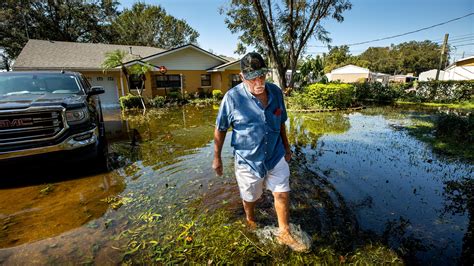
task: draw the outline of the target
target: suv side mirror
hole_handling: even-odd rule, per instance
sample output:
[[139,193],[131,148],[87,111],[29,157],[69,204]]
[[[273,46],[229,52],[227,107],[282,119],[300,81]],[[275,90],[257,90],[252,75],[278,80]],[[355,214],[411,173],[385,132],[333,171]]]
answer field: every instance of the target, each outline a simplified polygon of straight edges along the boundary
[[89,96],[101,94],[105,93],[105,89],[104,91],[103,87],[99,86],[92,86],[88,92],[87,95]]

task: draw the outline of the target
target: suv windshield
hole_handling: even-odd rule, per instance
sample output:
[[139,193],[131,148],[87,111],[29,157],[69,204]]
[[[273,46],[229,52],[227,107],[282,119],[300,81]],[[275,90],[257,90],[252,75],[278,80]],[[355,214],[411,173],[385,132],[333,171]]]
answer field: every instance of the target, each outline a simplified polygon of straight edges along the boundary
[[81,88],[76,77],[74,75],[57,73],[17,73],[4,75],[0,75],[0,95],[29,94],[42,94],[46,93],[61,94],[77,94],[82,92]]

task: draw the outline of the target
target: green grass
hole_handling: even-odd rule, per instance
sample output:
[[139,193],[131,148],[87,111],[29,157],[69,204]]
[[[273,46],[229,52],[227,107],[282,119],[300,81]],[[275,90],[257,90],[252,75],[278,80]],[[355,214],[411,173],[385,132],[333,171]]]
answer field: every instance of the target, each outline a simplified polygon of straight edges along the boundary
[[470,162],[474,162],[474,150],[472,144],[468,143],[464,143],[459,141],[453,137],[437,137],[434,133],[435,125],[433,121],[421,119],[413,119],[413,124],[407,127],[408,133],[420,140],[430,145],[436,153],[442,154],[449,157],[454,159],[458,159]]
[[358,265],[395,263],[402,264],[402,261],[395,252],[380,244],[374,244],[370,243],[349,253],[340,253],[330,246],[313,245],[309,253],[299,253],[293,252],[288,248],[272,242],[261,243],[255,234],[246,227],[241,218],[224,209],[203,212],[201,208],[180,209],[170,220],[157,214],[147,213],[131,217],[131,221],[135,226],[123,232],[119,238],[125,243],[122,247],[124,264],[147,264],[152,263],[175,264],[235,264],[242,265],[259,263],[266,264],[286,264],[290,265],[311,264],[321,264],[332,265],[346,263]]
[[416,105],[432,107],[445,107],[455,109],[474,109],[474,102],[465,102],[449,104],[443,103],[422,103],[403,101],[396,101],[397,104],[404,105]]

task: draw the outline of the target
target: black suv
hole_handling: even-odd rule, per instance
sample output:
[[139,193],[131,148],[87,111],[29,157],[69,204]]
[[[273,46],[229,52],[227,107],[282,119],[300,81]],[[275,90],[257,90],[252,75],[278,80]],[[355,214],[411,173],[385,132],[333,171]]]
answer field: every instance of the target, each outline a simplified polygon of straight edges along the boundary
[[104,126],[100,100],[98,94],[104,93],[104,88],[93,86],[79,73],[71,72],[35,71],[37,72],[6,72],[0,73],[0,161],[11,161],[15,158],[48,155],[60,155],[60,158],[71,159],[103,159],[106,148]]

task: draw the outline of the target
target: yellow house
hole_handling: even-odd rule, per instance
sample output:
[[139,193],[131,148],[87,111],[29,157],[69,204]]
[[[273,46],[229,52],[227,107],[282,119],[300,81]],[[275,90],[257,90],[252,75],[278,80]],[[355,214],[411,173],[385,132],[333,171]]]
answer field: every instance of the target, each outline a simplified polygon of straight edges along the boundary
[[[152,98],[158,95],[165,95],[173,91],[190,94],[202,92],[206,93],[216,89],[220,90],[224,93],[240,82],[239,74],[240,68],[238,59],[234,61],[216,55],[191,44],[168,50],[153,47],[91,43],[83,43],[35,40],[30,39],[25,46],[12,67],[14,71],[40,70],[75,71],[82,73],[92,85],[101,86],[105,89],[105,94],[100,96],[103,107],[114,107],[119,105],[119,97],[129,93],[126,79],[119,67],[104,72],[101,66],[107,52],[121,50],[127,53],[125,66],[131,66],[135,64],[146,64],[152,66],[152,70],[146,74],[144,93],[145,98]],[[132,89],[136,83],[132,77]]]
[[[180,47],[162,52],[146,57],[130,61],[126,65],[127,67],[136,64],[145,64],[152,67],[152,71],[147,73],[145,81],[145,88],[144,95],[147,97],[164,96],[171,91],[177,91],[188,94],[207,93],[213,90],[220,90],[224,93],[229,89],[240,83],[239,73],[240,67],[238,60],[231,61],[213,54],[198,47],[192,44],[188,44]],[[132,85],[132,88],[136,87]]]

